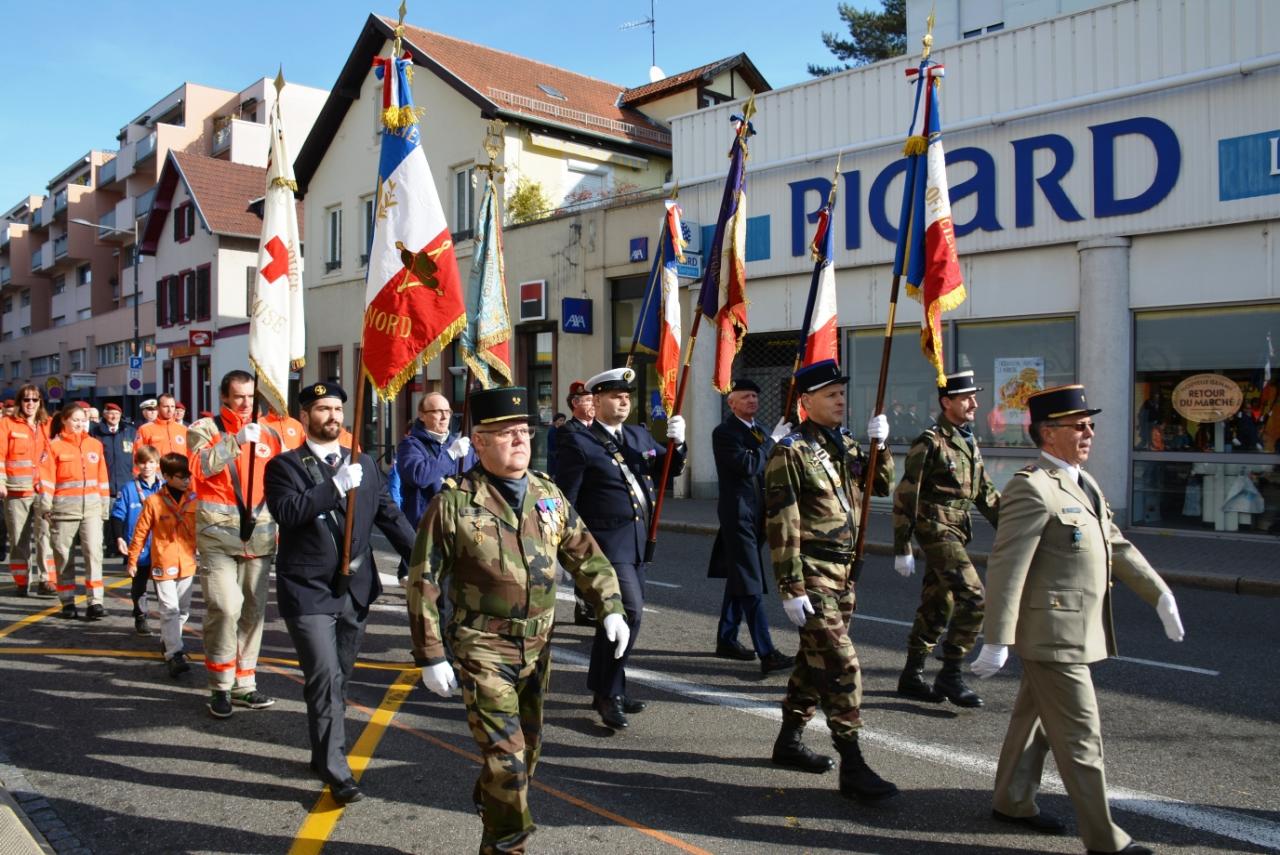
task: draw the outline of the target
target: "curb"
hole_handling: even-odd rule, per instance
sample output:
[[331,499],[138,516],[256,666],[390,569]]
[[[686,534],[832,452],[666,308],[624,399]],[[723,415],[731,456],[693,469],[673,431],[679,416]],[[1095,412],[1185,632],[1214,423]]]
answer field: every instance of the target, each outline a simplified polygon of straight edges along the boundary
[[[0,785],[0,827],[16,834],[16,838],[11,836],[4,841],[4,852],[31,853],[31,855],[54,855],[55,851],[50,845],[8,790]],[[12,812],[12,821],[5,815]]]
[[[1174,570],[1161,570],[1157,567],[1160,576],[1171,586],[1250,596],[1269,597],[1280,597],[1280,580],[1264,579],[1253,577],[1216,575]],[[719,525],[672,520],[659,522],[660,530],[686,534],[714,536],[720,531]],[[864,547],[867,554],[890,556],[894,554],[892,544],[880,542],[867,542]],[[989,554],[985,552],[970,552],[970,558],[976,566],[985,567],[988,561]]]

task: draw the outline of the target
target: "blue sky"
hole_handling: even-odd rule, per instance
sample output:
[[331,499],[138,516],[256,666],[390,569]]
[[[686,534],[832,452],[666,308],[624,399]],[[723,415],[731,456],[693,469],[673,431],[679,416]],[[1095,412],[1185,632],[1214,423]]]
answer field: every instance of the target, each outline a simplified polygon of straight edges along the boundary
[[[369,12],[395,16],[399,0],[383,0],[382,6],[342,0],[299,2],[228,0],[197,3],[186,0],[48,0],[39,3],[4,3],[0,48],[9,60],[0,126],[0,211],[29,193],[41,194],[50,179],[92,148],[113,149],[119,128],[186,80],[237,91],[256,78],[273,76],[281,63],[289,80],[326,89],[332,85]],[[621,31],[621,24],[649,17],[649,0],[490,0],[486,4],[409,0],[407,22],[630,86],[646,83],[651,51],[648,27]],[[806,64],[833,61],[820,40],[823,30],[844,32],[833,0],[681,0],[656,0],[658,65],[669,74],[744,50],[775,88],[807,79]],[[874,0],[855,0],[855,6],[880,5]]]

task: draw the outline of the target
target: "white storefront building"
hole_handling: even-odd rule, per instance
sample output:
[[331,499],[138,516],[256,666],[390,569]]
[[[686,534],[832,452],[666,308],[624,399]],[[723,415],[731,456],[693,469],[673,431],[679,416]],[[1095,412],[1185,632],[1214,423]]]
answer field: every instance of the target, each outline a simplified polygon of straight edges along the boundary
[[[1127,0],[1028,25],[1004,27],[1001,3],[979,4],[991,20],[974,32],[958,19],[959,3],[940,3],[935,60],[947,66],[941,108],[953,213],[968,300],[945,318],[947,371],[973,369],[982,387],[978,434],[999,484],[1033,457],[1020,404],[1029,389],[1079,381],[1102,412],[1090,466],[1120,517],[1134,525],[1242,533],[1280,534],[1280,405],[1270,409],[1280,383],[1280,357],[1268,358],[1268,337],[1280,347],[1280,6],[1267,0],[1161,2]],[[914,93],[903,71],[918,60],[918,41],[912,55],[759,95],[748,170],[750,334],[736,369],[767,387],[762,416],[776,419],[810,282],[809,241],[840,155],[835,234],[842,363],[851,375],[849,425],[861,434],[874,399],[903,184],[901,151]],[[673,118],[674,177],[687,219],[710,227],[719,208],[736,101]],[[898,453],[937,410],[933,377],[917,346],[920,309],[902,291],[886,402]],[[687,410],[699,435],[721,419],[721,402],[708,383],[713,342],[700,342]],[[692,458],[692,492],[710,496],[715,490],[714,461],[707,453]],[[930,4],[912,1],[908,15],[927,15]]]

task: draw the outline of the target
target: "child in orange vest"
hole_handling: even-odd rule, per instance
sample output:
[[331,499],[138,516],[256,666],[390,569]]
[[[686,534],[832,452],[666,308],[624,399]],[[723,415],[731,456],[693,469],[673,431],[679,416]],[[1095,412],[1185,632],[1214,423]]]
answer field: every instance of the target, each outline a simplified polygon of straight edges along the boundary
[[162,488],[147,498],[133,532],[126,568],[131,578],[137,575],[139,557],[150,535],[151,575],[156,588],[165,658],[170,676],[175,678],[189,670],[182,639],[182,630],[189,616],[192,583],[196,572],[195,521],[196,501],[190,489],[190,471],[187,456],[170,452],[160,458],[160,471],[166,482]]

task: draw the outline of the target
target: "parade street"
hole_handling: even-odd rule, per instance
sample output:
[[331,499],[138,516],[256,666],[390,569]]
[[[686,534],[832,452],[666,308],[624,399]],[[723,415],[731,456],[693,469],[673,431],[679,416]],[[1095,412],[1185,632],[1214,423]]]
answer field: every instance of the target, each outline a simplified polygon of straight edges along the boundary
[[[474,850],[481,831],[469,798],[479,767],[460,698],[443,701],[415,685],[402,592],[393,587],[376,606],[350,693],[351,765],[369,797],[339,811],[307,770],[307,733],[296,656],[271,603],[258,686],[279,701],[264,712],[240,709],[227,721],[210,719],[198,637],[187,642],[196,668],[178,680],[168,678],[153,640],[135,637],[116,563],[108,571],[107,621],[61,621],[49,600],[0,598],[0,777],[60,853],[454,853]],[[877,770],[903,790],[901,796],[873,808],[839,797],[834,772],[819,776],[779,769],[769,761],[786,673],[762,678],[757,663],[724,661],[711,655],[723,583],[704,578],[710,537],[665,533],[649,578],[642,635],[630,668],[628,692],[650,704],[616,735],[600,726],[583,685],[591,630],[573,625],[571,597],[562,589],[542,758],[530,796],[537,825],[531,851],[550,853],[931,852],[1081,852],[1070,804],[1048,770],[1041,810],[1068,818],[1068,834],[1047,838],[990,820],[993,773],[1017,685],[1018,661],[990,681],[973,681],[987,705],[975,711],[905,701],[893,694],[920,582],[895,575],[888,557],[872,556],[862,580],[853,631],[864,676],[865,751]],[[1177,589],[1188,636],[1180,646],[1167,642],[1153,611],[1117,586],[1116,621],[1121,657],[1096,666],[1112,806],[1118,824],[1160,853],[1268,852],[1280,850],[1280,738],[1274,721],[1280,698],[1273,599]],[[777,643],[789,655],[797,646],[775,596],[767,598]],[[830,742],[820,716],[806,731],[807,745],[829,753]],[[203,606],[197,597],[188,631],[196,637]],[[379,562],[385,572],[395,565],[385,552]]]

